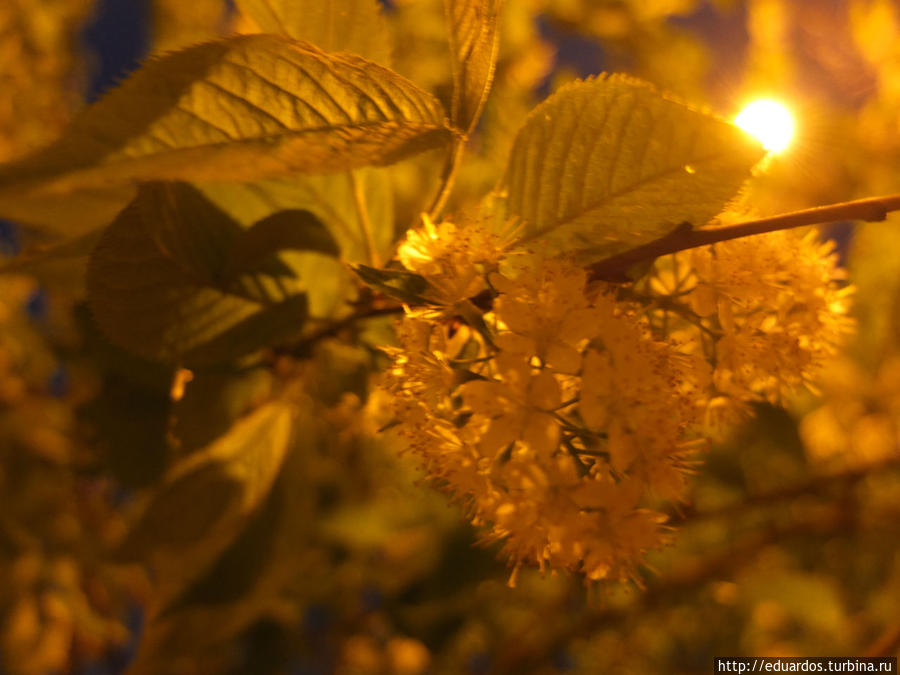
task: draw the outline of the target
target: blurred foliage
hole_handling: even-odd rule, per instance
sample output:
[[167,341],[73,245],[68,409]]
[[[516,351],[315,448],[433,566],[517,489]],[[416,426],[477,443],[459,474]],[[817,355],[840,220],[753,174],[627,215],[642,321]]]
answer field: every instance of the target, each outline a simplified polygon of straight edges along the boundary
[[[0,267],[0,599],[0,672],[15,675],[130,673],[194,675],[209,673],[704,673],[715,655],[897,655],[900,650],[900,555],[900,229],[900,221],[830,226],[856,292],[857,337],[826,371],[818,390],[779,405],[755,403],[755,416],[704,454],[691,481],[689,502],[667,506],[677,537],[642,568],[643,586],[587,585],[578,574],[523,569],[510,589],[508,569],[465,519],[461,504],[448,505],[392,430],[390,400],[373,382],[388,361],[380,350],[391,338],[389,296],[418,301],[427,281],[396,267],[377,269],[434,198],[444,151],[438,148],[386,167],[186,188],[230,229],[229,250],[214,247],[189,224],[176,242],[132,222],[127,234],[140,239],[130,261],[115,241],[107,264],[130,266],[132,288],[111,288],[115,313],[105,315],[85,303],[83,277],[99,231],[133,197],[130,177],[114,175],[125,191],[86,192],[56,207],[52,194],[22,221],[88,237],[57,249],[37,231],[0,224],[0,253],[13,249],[13,231],[26,243],[25,257]],[[517,132],[539,100],[577,77],[612,69],[643,78],[697,105],[729,115],[751,96],[770,95],[788,101],[798,118],[799,134],[790,152],[770,159],[739,196],[741,205],[766,214],[897,191],[900,156],[900,10],[892,0],[506,0],[496,22],[499,39],[492,89],[469,140],[446,211],[472,212],[502,176]],[[0,159],[13,161],[58,138],[78,107],[91,58],[78,33],[94,9],[90,0],[8,0],[0,3]],[[185,260],[203,260],[207,276],[189,282],[215,295],[195,330],[237,323],[239,317],[220,309],[225,286],[245,303],[271,292],[284,277],[309,302],[288,346],[267,343],[268,328],[250,327],[236,352],[190,365],[175,348],[166,364],[130,352],[108,334],[139,332],[156,299],[136,304],[155,274],[141,256],[193,275]],[[440,0],[396,0],[379,14],[373,2],[352,2],[387,28],[330,33],[329,50],[370,51],[416,86],[413,94],[446,110],[472,110],[454,102],[465,52],[448,39],[447,10]],[[154,52],[175,50],[264,24],[220,0],[153,1]],[[252,226],[285,211],[322,225],[328,256],[303,242],[283,245],[277,226],[245,248]],[[222,271],[240,253],[258,265],[238,285]],[[361,286],[344,263],[361,264],[378,291]],[[474,67],[469,87],[480,95],[486,73]],[[324,30],[337,18],[326,13],[308,30]]]

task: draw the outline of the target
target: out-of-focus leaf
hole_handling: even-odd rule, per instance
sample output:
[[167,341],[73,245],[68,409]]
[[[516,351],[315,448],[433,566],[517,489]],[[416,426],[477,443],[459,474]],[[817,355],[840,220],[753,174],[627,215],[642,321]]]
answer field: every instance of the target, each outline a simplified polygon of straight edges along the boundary
[[[311,516],[315,494],[308,486],[310,453],[315,452],[316,434],[314,418],[302,409],[292,418],[290,440],[277,468],[267,461],[262,463],[266,476],[273,478],[267,491],[258,493],[254,508],[240,522],[239,532],[219,542],[207,552],[202,565],[194,565],[187,576],[182,577],[180,585],[168,584],[170,592],[160,595],[148,622],[137,654],[128,671],[129,675],[154,675],[165,670],[174,658],[182,656],[198,657],[224,643],[260,617],[282,607],[284,587],[302,578],[307,564],[318,557],[308,549],[309,530],[315,524]],[[248,456],[248,466],[260,459]],[[173,555],[170,564],[178,563]]]
[[340,256],[339,247],[324,224],[309,211],[301,210],[288,210],[277,212],[257,222],[236,237],[229,260],[226,266],[226,274],[230,279],[245,273],[267,272],[266,266],[279,251],[290,249],[313,251],[333,256]]
[[263,574],[275,543],[274,538],[279,531],[281,523],[282,495],[276,488],[268,496],[264,504],[253,516],[244,531],[235,539],[215,562],[206,574],[191,585],[163,611],[163,616],[182,608],[198,605],[222,605],[240,600],[250,593]]
[[234,425],[228,433],[202,451],[188,457],[174,467],[164,483],[151,498],[141,517],[128,534],[120,549],[121,558],[152,564],[159,578],[160,596],[171,598],[206,569],[241,532],[251,517],[266,499],[278,474],[291,440],[293,408],[283,402],[270,402]]
[[859,225],[854,235],[849,263],[852,281],[857,288],[854,301],[854,313],[859,322],[856,350],[858,359],[875,369],[900,336],[900,258],[895,254],[900,243],[900,215],[889,214],[886,222]]
[[148,387],[121,374],[107,373],[101,389],[91,401],[80,410],[80,417],[91,427],[95,447],[105,466],[120,484],[128,488],[146,487],[163,474],[169,453],[168,429],[172,402],[166,389]]
[[480,115],[492,83],[499,44],[498,17],[503,0],[444,0],[449,27],[454,84],[451,111],[451,119],[457,127],[468,133],[474,128]]
[[138,196],[105,233],[91,256],[88,272],[89,299],[99,326],[116,344],[148,358],[189,364],[232,359],[299,332],[305,319],[307,307],[305,295],[293,283],[293,270],[275,260],[263,272],[251,271],[230,276],[235,247],[247,233],[188,184],[146,184]]
[[89,254],[101,235],[100,230],[92,230],[83,235],[70,239],[49,243],[32,244],[16,257],[0,261],[0,276],[8,274],[18,275],[25,274],[33,278],[44,288],[51,292],[61,291],[67,298],[82,298],[85,293],[85,273]]
[[509,216],[523,220],[522,246],[539,247],[546,253],[575,253],[586,263],[660,237],[684,221],[702,227],[733,198],[764,151],[757,142],[734,125],[666,98],[644,82],[620,76],[594,78],[569,84],[538,106],[529,116],[514,143],[504,181]]
[[110,188],[83,190],[67,194],[22,192],[17,199],[10,195],[6,199],[0,194],[0,210],[2,217],[43,233],[73,237],[83,236],[109,225],[117,215],[136,195],[135,185],[123,185]]
[[[356,204],[353,180],[348,172],[319,176],[303,176],[254,182],[249,184],[237,184],[209,183],[199,186],[206,195],[236,220],[244,224],[255,223],[281,211],[304,210],[311,212],[324,224],[339,247],[341,259],[346,262],[368,262],[368,254],[365,227]],[[353,171],[367,211],[376,253],[383,259],[387,257],[394,239],[394,227],[392,189],[387,169],[365,169]]]
[[237,0],[237,6],[265,32],[283,34],[298,40],[307,41],[328,52],[351,52],[381,64],[388,64],[390,57],[389,33],[377,0],[344,0],[324,2],[320,0]]
[[46,149],[0,170],[0,213],[9,214],[17,200],[84,189],[126,185],[138,180],[243,181],[297,173],[320,173],[393,163],[406,156],[443,144],[451,138],[439,101],[396,73],[352,54],[328,54],[312,45],[273,35],[246,35],[205,43],[151,61],[111,94],[86,110],[60,140]]
[[153,51],[169,51],[183,48],[189,45],[214,38],[221,34],[225,26],[227,4],[221,0],[192,0],[188,2],[181,0],[153,0]]
[[144,360],[111,344],[102,334],[85,303],[74,308],[78,329],[83,341],[83,350],[95,368],[100,381],[98,391],[77,410],[78,416],[105,468],[120,484],[129,489],[145,487],[158,481],[163,475],[171,455],[169,428],[172,403],[170,392],[173,375],[172,367]]
[[79,258],[86,258],[99,240],[101,236],[100,230],[94,230],[83,235],[52,244],[32,247],[26,250],[19,256],[0,262],[0,274],[38,274],[44,265],[58,261]]
[[261,367],[246,369],[227,367],[194,371],[193,377],[186,386],[182,398],[172,405],[173,422],[171,434],[177,442],[181,453],[186,454],[198,450],[225,433],[234,421],[254,408],[271,395],[273,377],[269,369]]
[[297,294],[275,304],[263,306],[222,332],[183,354],[183,361],[187,364],[199,364],[222,363],[272,344],[297,336],[309,314],[308,300],[305,294]]

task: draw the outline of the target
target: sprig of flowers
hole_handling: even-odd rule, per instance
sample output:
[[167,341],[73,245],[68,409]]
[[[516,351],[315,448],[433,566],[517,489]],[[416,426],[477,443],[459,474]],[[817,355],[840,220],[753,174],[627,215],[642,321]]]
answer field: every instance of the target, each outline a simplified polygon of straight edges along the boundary
[[[849,291],[830,244],[822,244],[813,234],[773,233],[684,251],[659,258],[644,279],[630,285],[590,282],[584,269],[566,259],[508,255],[506,243],[480,227],[426,221],[423,228],[409,232],[398,256],[405,268],[422,276],[433,290],[426,307],[408,308],[397,329],[399,346],[387,349],[393,361],[384,383],[392,395],[398,429],[438,484],[464,504],[473,523],[484,528],[486,541],[500,540],[514,571],[524,564],[583,573],[588,580],[638,580],[646,551],[663,545],[671,538],[660,506],[686,500],[689,477],[710,434],[742,418],[752,401],[779,401],[797,386],[808,385],[852,324],[846,316]],[[474,305],[470,299],[487,294],[491,301]]]

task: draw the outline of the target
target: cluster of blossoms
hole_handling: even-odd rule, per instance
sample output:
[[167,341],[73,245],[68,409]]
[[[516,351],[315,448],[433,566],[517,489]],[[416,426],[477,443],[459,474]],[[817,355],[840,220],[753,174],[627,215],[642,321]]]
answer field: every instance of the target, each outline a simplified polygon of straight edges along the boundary
[[486,540],[503,540],[505,553],[516,569],[523,564],[582,572],[587,579],[634,580],[645,553],[669,538],[661,505],[687,497],[687,478],[705,441],[709,418],[742,411],[751,401],[775,399],[809,378],[848,328],[845,294],[834,256],[813,238],[780,233],[684,252],[658,260],[642,281],[622,286],[590,281],[585,270],[568,260],[509,254],[507,241],[476,224],[462,228],[446,222],[436,226],[427,221],[423,229],[409,233],[397,256],[405,267],[429,282],[428,306],[408,309],[398,328],[399,346],[388,350],[393,360],[386,382],[400,429],[433,478],[467,506],[474,524],[486,527]]
[[852,287],[842,283],[846,277],[845,270],[838,267],[832,241],[821,242],[815,232],[779,231],[685,251],[658,259],[651,274],[639,284],[635,294],[648,309],[648,318],[656,333],[683,351],[700,357],[710,365],[708,395],[703,401],[707,431],[726,428],[746,415],[750,403],[761,400],[776,404],[803,385],[811,389],[823,363],[834,357],[843,336],[852,331],[854,323],[847,315]]

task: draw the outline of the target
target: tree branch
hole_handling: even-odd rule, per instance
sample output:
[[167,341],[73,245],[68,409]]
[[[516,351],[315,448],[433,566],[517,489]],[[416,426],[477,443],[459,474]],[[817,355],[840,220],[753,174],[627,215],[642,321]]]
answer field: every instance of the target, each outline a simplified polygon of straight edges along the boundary
[[888,213],[900,210],[900,195],[888,195],[816,207],[716,228],[696,229],[689,223],[682,223],[671,232],[653,241],[596,263],[589,268],[591,279],[621,283],[629,281],[628,271],[635,265],[665,255],[689,249],[753,235],[811,225],[847,220],[857,220],[873,222],[885,220]]
[[321,340],[335,336],[345,329],[360,321],[373,318],[401,314],[403,310],[403,305],[388,305],[382,306],[366,307],[335,322],[330,324],[294,343],[274,348],[274,352],[279,355],[287,355],[299,357],[305,357],[308,349]]

